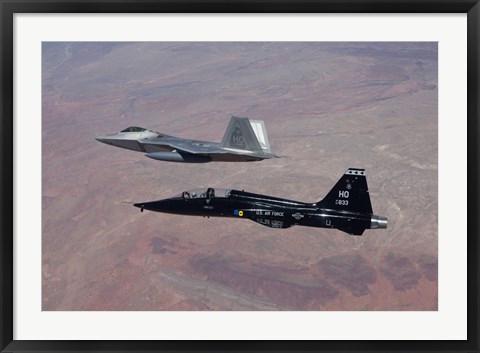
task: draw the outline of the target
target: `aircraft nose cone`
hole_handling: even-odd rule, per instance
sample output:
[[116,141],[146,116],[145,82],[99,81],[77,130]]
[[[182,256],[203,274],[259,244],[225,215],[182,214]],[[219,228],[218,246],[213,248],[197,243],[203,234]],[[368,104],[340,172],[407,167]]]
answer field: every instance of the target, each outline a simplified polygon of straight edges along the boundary
[[98,136],[94,138],[96,139],[95,140],[99,141],[100,142],[105,143],[107,142],[107,138],[104,136]]
[[144,208],[144,204],[142,203],[135,203],[134,206],[141,209],[141,212],[143,212]]
[[134,204],[135,207],[140,208],[141,211],[146,210],[160,212],[166,212],[168,213],[171,209],[172,206],[169,200],[157,200],[159,201],[154,201],[135,203]]
[[112,145],[120,147],[125,147],[117,142],[119,142],[117,138],[116,140],[116,136],[108,135],[102,135],[100,136],[96,136],[95,139],[96,140],[103,143],[108,145]]

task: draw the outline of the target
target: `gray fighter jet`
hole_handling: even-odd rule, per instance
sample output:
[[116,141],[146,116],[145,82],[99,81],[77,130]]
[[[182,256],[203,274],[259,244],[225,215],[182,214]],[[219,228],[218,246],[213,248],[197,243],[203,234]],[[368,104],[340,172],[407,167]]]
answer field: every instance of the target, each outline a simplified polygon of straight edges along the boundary
[[209,142],[185,139],[166,135],[140,127],[129,127],[117,133],[96,137],[96,140],[110,145],[144,153],[148,158],[164,161],[190,163],[204,163],[213,161],[232,162],[258,161],[264,159],[277,158],[271,152],[264,121],[232,116],[221,143]]

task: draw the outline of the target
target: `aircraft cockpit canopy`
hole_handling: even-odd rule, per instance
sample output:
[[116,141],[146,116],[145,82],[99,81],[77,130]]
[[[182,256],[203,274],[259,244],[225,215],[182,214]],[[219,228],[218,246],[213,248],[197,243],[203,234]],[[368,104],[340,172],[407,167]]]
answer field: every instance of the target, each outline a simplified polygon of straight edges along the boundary
[[122,132],[143,132],[147,130],[147,129],[140,127],[133,126],[129,127],[121,131]]
[[221,197],[228,197],[230,194],[231,189],[211,188],[208,188],[204,189],[195,189],[182,192],[183,193],[179,195],[176,197],[181,197],[185,199],[204,198]]

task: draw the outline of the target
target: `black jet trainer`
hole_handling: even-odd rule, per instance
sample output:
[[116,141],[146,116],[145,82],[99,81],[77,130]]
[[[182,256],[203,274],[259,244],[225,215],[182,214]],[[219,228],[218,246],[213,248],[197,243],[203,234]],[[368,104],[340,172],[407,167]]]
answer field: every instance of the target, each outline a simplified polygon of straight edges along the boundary
[[365,229],[387,228],[387,217],[373,215],[364,169],[349,168],[324,199],[316,203],[306,203],[257,194],[236,190],[209,188],[205,190],[195,190],[185,191],[176,197],[150,202],[134,203],[135,207],[152,211],[177,214],[210,217],[229,217],[250,219],[260,224],[273,228],[288,228],[295,225],[328,228],[334,228],[353,235],[362,235]]

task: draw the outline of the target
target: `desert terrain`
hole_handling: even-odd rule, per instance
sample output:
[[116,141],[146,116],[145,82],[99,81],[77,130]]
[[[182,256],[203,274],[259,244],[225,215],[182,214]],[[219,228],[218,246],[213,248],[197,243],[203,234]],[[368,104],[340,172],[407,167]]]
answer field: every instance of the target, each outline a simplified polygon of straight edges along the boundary
[[[42,44],[42,310],[288,310],[438,310],[438,257],[438,189],[437,43],[211,42],[46,43]],[[188,189],[211,186],[236,189],[307,202],[320,201],[349,167],[365,168],[374,214],[389,217],[387,230],[367,230],[359,238],[336,230],[295,226],[288,229],[271,229],[243,219],[193,217],[140,211],[130,203],[168,198]],[[259,162],[187,164],[156,161],[134,152],[97,143],[94,136],[117,132],[129,126],[140,126],[174,136],[220,142],[232,114],[265,121],[273,154],[283,157]]]

